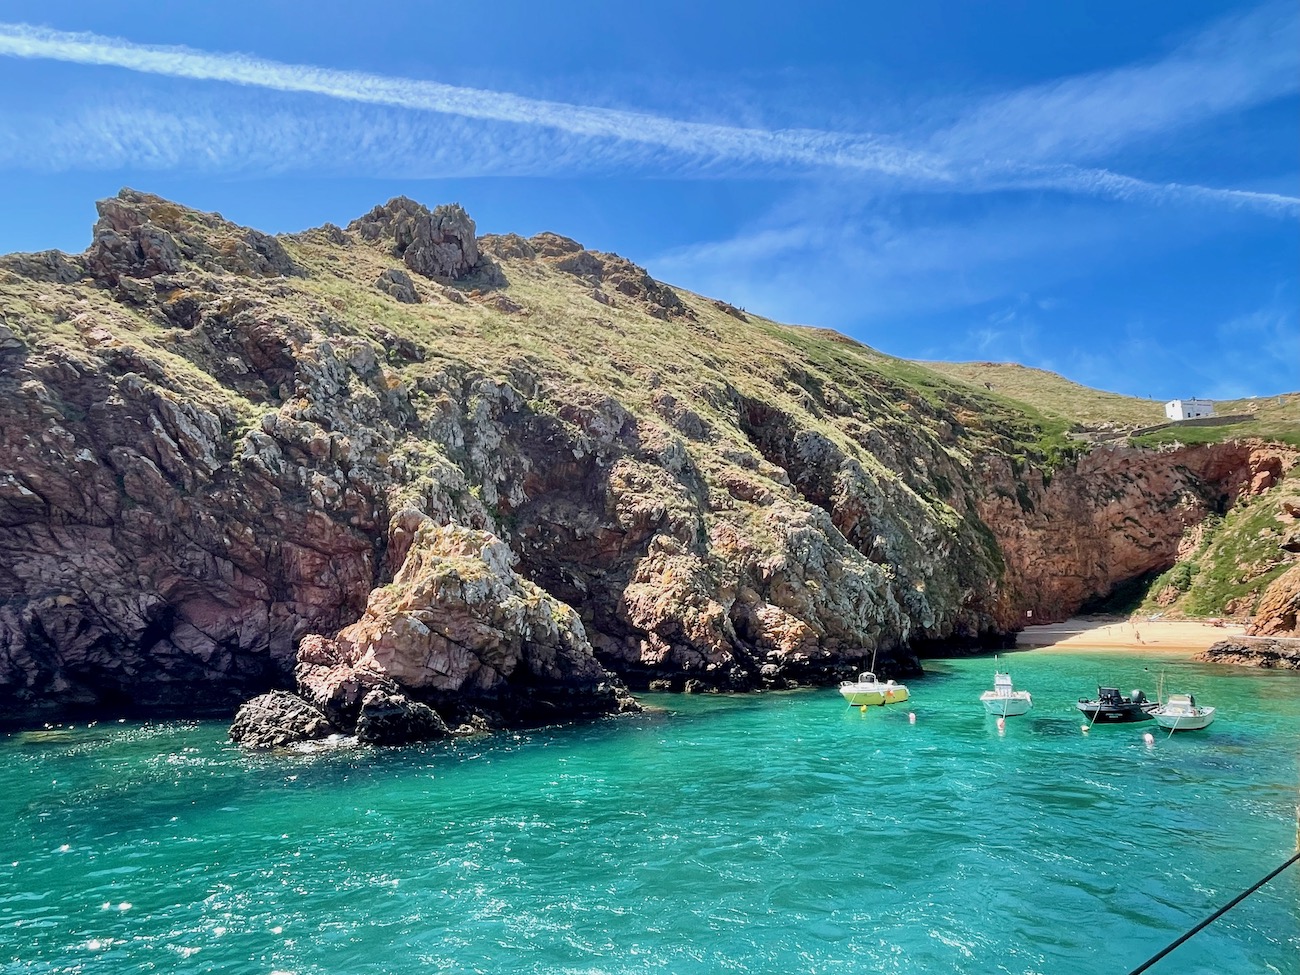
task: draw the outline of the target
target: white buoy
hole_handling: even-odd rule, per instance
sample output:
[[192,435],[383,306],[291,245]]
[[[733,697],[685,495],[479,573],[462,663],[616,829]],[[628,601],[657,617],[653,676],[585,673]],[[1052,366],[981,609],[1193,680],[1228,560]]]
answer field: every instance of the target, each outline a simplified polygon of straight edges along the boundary
[[916,724],[916,716],[914,712],[909,712],[909,724]]
[[1005,718],[1000,716],[997,720],[997,727],[1000,732],[1005,731]]
[[1090,731],[1089,726],[1085,724],[1086,725],[1081,725],[1081,731],[1086,735]]
[[1155,744],[1155,739],[1153,735],[1149,732],[1144,734],[1143,739],[1146,745],[1151,746]]

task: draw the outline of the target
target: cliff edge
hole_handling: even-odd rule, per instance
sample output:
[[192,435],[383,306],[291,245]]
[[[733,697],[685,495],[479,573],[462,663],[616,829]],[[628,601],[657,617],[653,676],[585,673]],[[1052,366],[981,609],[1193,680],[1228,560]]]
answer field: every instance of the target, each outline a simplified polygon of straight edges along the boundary
[[[830,681],[876,656],[878,670],[906,675],[929,646],[1001,643],[1027,619],[1061,618],[1125,581],[1170,567],[1187,532],[1212,514],[1266,491],[1295,464],[1294,451],[1261,441],[1156,449],[1117,445],[1060,453],[1059,432],[1031,411],[826,331],[781,325],[658,282],[635,264],[555,235],[480,237],[465,211],[395,199],[350,224],[275,237],[127,189],[103,203],[89,250],[0,257],[0,705],[11,721],[34,722],[83,711],[225,711],[256,694],[295,686],[304,700],[323,687],[304,666],[352,668],[343,679],[435,710],[439,722],[540,720],[546,714],[613,712],[627,706],[624,688],[748,689]],[[331,727],[355,721],[365,695],[340,707],[329,692],[314,704]]]

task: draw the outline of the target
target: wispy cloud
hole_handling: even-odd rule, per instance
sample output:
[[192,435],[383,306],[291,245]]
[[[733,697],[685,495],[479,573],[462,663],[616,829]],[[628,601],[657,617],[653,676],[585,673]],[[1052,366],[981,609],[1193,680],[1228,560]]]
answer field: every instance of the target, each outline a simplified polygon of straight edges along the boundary
[[1293,2],[1273,3],[1216,22],[1160,59],[1072,77],[993,96],[969,109],[960,119],[934,136],[931,150],[944,156],[972,157],[976,155],[1025,163],[1092,159],[1133,141],[1172,131],[1224,113],[1249,108],[1300,91],[1300,9]]
[[[0,55],[112,67],[170,78],[222,83],[375,108],[363,119],[320,106],[267,119],[264,111],[180,113],[118,106],[18,127],[12,115],[0,136],[0,163],[19,164],[42,149],[68,161],[127,159],[155,166],[237,167],[262,164],[256,155],[275,154],[273,169],[371,167],[379,164],[387,175],[467,175],[473,172],[554,172],[561,166],[630,168],[690,176],[733,173],[748,167],[761,171],[849,173],[895,189],[968,193],[1042,189],[1148,203],[1212,202],[1284,217],[1300,213],[1300,198],[1173,182],[1154,182],[1076,162],[1137,134],[1157,132],[1211,112],[1262,102],[1294,91],[1297,55],[1286,44],[1297,20],[1283,8],[1270,6],[1216,34],[1213,30],[1152,65],[1071,79],[1053,87],[1025,89],[978,104],[962,119],[938,133],[905,136],[733,126],[533,98],[511,93],[189,49],[146,45],[94,34],[63,32],[21,24],[0,24]],[[432,116],[478,126],[460,133],[443,123],[436,137],[420,118]],[[1219,83],[1214,94],[1191,95],[1204,72]],[[382,140],[357,135],[372,126],[392,137]],[[260,145],[246,138],[250,127],[267,135]],[[1107,106],[1114,99],[1121,106],[1106,125]],[[433,146],[418,163],[412,151]]]

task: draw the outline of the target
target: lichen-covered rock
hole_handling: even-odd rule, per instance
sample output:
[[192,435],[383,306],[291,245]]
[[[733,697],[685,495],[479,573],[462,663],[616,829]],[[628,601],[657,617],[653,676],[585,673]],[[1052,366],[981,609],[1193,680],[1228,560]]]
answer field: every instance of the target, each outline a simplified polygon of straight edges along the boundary
[[[323,229],[276,239],[132,190],[101,207],[100,242],[88,257],[0,259],[0,714],[25,722],[55,719],[66,710],[229,705],[291,683],[340,730],[354,730],[367,695],[403,693],[458,729],[615,711],[626,698],[619,684],[714,690],[824,683],[872,658],[889,674],[915,672],[918,647],[1003,640],[1026,618],[1063,615],[1134,575],[1171,564],[1205,514],[1272,490],[1294,460],[1274,445],[1223,444],[1163,450],[1096,448],[1045,473],[1032,417],[929,377],[913,385],[873,352],[834,333],[741,321],[725,308],[645,279],[643,270],[555,235],[492,242],[515,281],[507,291],[485,294],[487,266],[469,245],[467,222],[399,202],[344,233]],[[469,276],[411,281],[426,303],[399,306],[375,293],[384,271],[411,272],[407,260]]]
[[350,223],[347,228],[367,241],[390,240],[393,254],[401,258],[412,271],[429,278],[465,279],[479,272],[492,277],[496,267],[480,255],[474,222],[458,204],[443,205],[432,210],[404,196],[394,198]]
[[373,591],[361,619],[338,633],[337,642],[345,658],[358,671],[377,673],[430,700],[491,701],[498,707],[528,710],[554,690],[563,690],[571,706],[577,691],[591,695],[591,710],[615,710],[616,703],[608,685],[611,679],[597,663],[577,612],[513,572],[514,556],[504,542],[486,532],[424,520],[415,531],[394,582]]
[[249,700],[240,707],[229,730],[231,740],[247,748],[280,748],[301,742],[321,739],[337,732],[323,713],[296,695],[283,691],[272,691]]
[[406,273],[398,269],[392,268],[384,270],[374,284],[378,289],[401,303],[412,304],[419,304],[421,300],[412,280]]

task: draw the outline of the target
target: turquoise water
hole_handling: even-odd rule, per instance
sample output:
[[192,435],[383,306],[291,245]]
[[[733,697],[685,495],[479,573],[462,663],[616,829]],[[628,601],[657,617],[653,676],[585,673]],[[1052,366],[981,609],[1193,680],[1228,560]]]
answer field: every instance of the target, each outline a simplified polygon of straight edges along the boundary
[[[1018,685],[1034,692],[1035,709],[999,731],[977,702],[992,678],[992,659],[932,661],[902,708],[859,713],[830,689],[731,697],[648,696],[660,714],[430,746],[273,757],[240,754],[217,723],[116,724],[9,735],[0,746],[0,857],[0,972],[537,973],[1127,972],[1285,859],[1294,850],[1300,767],[1300,676],[1144,657],[1020,653],[1003,657]],[[1300,955],[1300,867],[1293,867],[1156,966],[1152,972],[1297,972]],[[1211,729],[1167,738],[1153,722],[1082,730],[1072,702],[1100,682],[1154,691],[1158,671],[1167,671],[1166,690],[1188,691],[1221,710]]]

